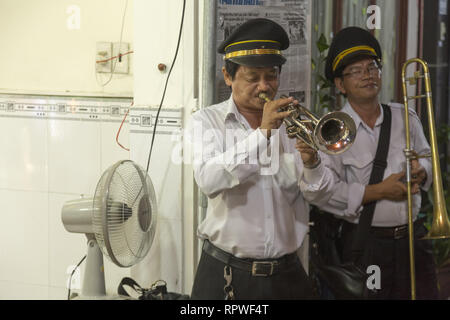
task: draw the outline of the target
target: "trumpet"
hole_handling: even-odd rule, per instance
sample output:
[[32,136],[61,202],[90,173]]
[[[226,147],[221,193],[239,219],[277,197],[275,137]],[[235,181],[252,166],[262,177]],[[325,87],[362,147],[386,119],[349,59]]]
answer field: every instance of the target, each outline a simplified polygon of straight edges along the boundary
[[[411,297],[414,301],[416,296],[414,253],[414,241],[412,211],[411,170],[411,160],[431,156],[432,162],[433,192],[433,220],[431,228],[429,232],[423,239],[444,239],[450,237],[450,223],[447,212],[444,198],[438,150],[436,139],[436,132],[433,112],[431,86],[429,71],[426,61],[416,58],[407,60],[403,65],[402,70],[402,83],[405,112],[405,120],[406,148],[403,150],[406,158],[406,172],[407,192],[408,214],[409,240],[410,265],[411,287]],[[429,124],[430,141],[431,155],[418,155],[411,149],[410,142],[409,117],[408,100],[417,99],[426,98],[427,112]],[[425,95],[408,96],[406,84],[407,80],[411,84],[417,83],[417,79],[424,79],[425,87]],[[417,63],[422,66],[423,74],[418,71],[414,72],[413,77],[406,78],[406,67],[412,63]]]
[[[319,119],[302,105],[292,103],[284,107],[280,108],[279,112],[286,111],[293,111],[290,115],[282,120],[286,126],[287,135],[291,138],[299,138],[312,148],[326,153],[332,155],[340,154],[347,150],[354,142],[356,135],[356,126],[351,116],[343,112],[337,111],[328,113]],[[259,97],[267,102],[271,101],[265,93],[260,93]],[[306,119],[301,119],[302,114]],[[287,98],[284,95],[280,98]]]

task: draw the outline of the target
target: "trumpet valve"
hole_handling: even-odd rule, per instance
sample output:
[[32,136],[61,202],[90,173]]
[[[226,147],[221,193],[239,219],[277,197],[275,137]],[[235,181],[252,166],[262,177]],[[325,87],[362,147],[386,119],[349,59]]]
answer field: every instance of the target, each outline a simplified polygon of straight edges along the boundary
[[288,133],[289,134],[297,132],[297,127],[294,125],[290,125],[292,126],[286,127],[286,130]]

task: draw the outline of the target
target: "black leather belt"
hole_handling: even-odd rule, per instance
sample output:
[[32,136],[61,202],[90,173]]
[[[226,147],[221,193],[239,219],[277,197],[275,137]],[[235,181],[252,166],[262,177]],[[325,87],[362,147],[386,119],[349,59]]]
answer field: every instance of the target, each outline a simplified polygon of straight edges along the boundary
[[408,225],[400,225],[402,226],[388,227],[371,227],[371,232],[375,237],[380,238],[400,239],[406,237],[408,234]]
[[[408,225],[406,224],[404,225],[397,226],[391,227],[375,227],[373,225],[370,229],[370,233],[376,238],[391,239],[397,240],[405,237],[408,236]],[[350,222],[345,222],[345,224],[349,230],[356,230],[357,226],[357,224],[349,223]]]
[[296,253],[287,254],[277,259],[260,259],[262,260],[244,259],[238,258],[216,247],[207,240],[205,240],[203,246],[203,251],[209,255],[226,264],[234,268],[237,268],[249,272],[253,276],[269,276],[277,273],[293,265],[298,261],[298,257]]

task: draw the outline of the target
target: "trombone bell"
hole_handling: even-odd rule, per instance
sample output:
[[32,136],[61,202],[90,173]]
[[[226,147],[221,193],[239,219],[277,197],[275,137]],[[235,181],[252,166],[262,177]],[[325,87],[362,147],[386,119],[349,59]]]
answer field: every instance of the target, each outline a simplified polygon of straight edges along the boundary
[[450,223],[445,205],[445,201],[438,204],[434,203],[433,219],[431,227],[427,235],[421,239],[424,240],[435,239],[445,239],[450,238]]

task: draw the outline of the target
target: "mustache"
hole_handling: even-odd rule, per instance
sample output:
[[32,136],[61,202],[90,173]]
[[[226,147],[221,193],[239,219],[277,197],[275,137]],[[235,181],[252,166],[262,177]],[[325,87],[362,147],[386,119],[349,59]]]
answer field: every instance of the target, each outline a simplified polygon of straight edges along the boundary
[[372,85],[374,86],[378,86],[378,83],[373,81],[369,81],[361,85],[361,87],[364,87]]

